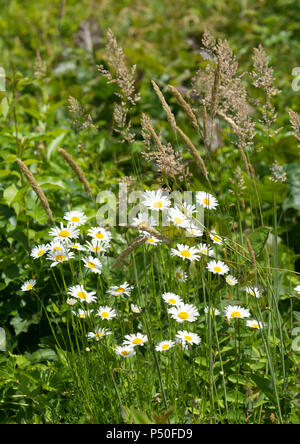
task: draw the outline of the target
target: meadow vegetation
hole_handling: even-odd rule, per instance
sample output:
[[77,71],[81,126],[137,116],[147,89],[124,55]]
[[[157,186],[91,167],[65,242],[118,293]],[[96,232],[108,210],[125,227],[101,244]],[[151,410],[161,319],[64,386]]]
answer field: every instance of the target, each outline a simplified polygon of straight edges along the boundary
[[[299,194],[300,190],[300,91],[292,86],[293,72],[299,59],[300,6],[293,0],[266,1],[176,1],[54,1],[45,7],[41,1],[6,0],[0,20],[0,62],[5,76],[0,77],[0,229],[0,423],[197,424],[299,424],[300,276]],[[114,221],[103,218],[105,208],[116,217]]]

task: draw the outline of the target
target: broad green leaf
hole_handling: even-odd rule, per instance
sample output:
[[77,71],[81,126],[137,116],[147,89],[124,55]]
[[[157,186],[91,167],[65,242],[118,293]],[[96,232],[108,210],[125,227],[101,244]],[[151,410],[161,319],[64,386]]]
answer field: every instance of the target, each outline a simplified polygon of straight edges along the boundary
[[14,184],[13,184],[6,188],[3,194],[3,196],[7,204],[10,206],[14,200],[18,192],[18,190]]
[[6,170],[2,169],[4,170],[0,170],[0,177],[15,176],[19,176],[18,172],[10,170]]
[[59,359],[57,357],[57,356],[56,352],[52,349],[40,349],[34,352],[29,356],[29,360],[34,363],[43,361],[47,360],[51,360],[51,361]]
[[268,397],[270,401],[276,404],[276,399],[274,393],[274,386],[271,380],[268,379],[258,375],[253,374],[252,373],[251,378],[262,392]]

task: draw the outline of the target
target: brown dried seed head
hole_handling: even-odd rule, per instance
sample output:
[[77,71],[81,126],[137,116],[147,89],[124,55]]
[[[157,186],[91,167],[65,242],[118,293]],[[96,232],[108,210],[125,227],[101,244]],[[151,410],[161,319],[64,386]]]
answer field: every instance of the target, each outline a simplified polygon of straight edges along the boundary
[[51,222],[54,223],[54,220],[52,212],[50,208],[49,203],[43,191],[36,181],[33,175],[26,165],[21,159],[17,158],[17,162],[20,168],[26,177],[32,188],[38,197],[43,207]]

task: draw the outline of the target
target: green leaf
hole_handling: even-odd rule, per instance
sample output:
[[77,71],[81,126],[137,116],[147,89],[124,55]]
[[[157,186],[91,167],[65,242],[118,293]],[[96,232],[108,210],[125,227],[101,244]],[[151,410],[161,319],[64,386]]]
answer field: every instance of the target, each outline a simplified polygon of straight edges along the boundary
[[258,257],[262,252],[265,245],[267,241],[271,230],[267,227],[261,227],[252,232],[248,237],[256,257]]
[[4,199],[9,206],[11,205],[15,198],[18,192],[18,190],[14,184],[13,184],[6,188],[3,194]]
[[13,176],[13,175],[18,177],[20,175],[15,171],[10,170],[6,170],[2,169],[4,170],[0,170],[0,177]]
[[39,349],[31,354],[29,357],[29,359],[30,361],[35,363],[48,360],[55,361],[58,359],[56,352],[52,349]]
[[17,335],[23,332],[27,332],[30,325],[34,324],[38,324],[40,320],[40,315],[36,314],[34,315],[29,319],[22,319],[18,313],[16,316],[11,319],[10,324],[14,327],[16,335]]
[[272,403],[276,404],[276,399],[274,393],[274,386],[271,380],[268,379],[258,375],[253,374],[252,373],[251,378],[258,387],[268,398]]
[[68,131],[64,131],[64,132],[54,139],[50,144],[47,149],[47,159],[49,160],[51,157],[53,150],[55,150],[59,145],[62,141],[66,135]]

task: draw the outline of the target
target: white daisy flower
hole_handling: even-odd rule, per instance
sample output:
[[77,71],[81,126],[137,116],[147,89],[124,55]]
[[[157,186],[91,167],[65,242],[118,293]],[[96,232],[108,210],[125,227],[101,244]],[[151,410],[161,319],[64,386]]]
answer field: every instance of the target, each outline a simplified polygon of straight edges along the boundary
[[65,246],[59,241],[51,241],[51,242],[47,244],[47,250],[50,251],[59,252],[64,250],[65,248]]
[[206,192],[197,192],[196,195],[196,199],[197,203],[207,209],[216,209],[217,205],[218,207],[218,202],[216,198],[210,194]]
[[217,261],[213,260],[207,264],[207,269],[211,272],[215,274],[223,275],[229,272],[229,267],[221,261]]
[[174,293],[169,292],[162,294],[162,299],[163,297],[164,301],[171,305],[176,305],[180,303],[183,303],[182,299],[177,295]]
[[111,334],[112,333],[108,330],[104,328],[101,328],[93,332],[88,332],[88,339],[96,339],[94,340],[98,341],[103,337]]
[[176,345],[181,349],[183,350],[187,350],[188,348],[188,342],[186,341],[184,341],[178,338],[175,338]]
[[176,320],[177,322],[181,323],[185,321],[192,322],[194,322],[199,315],[199,313],[196,307],[192,305],[188,304],[180,303],[176,306],[174,306],[168,309],[168,311],[172,318]]
[[132,356],[136,354],[134,348],[130,346],[124,344],[124,345],[116,347],[115,350],[116,354],[117,354],[125,358],[131,357]]
[[222,246],[223,242],[223,238],[220,236],[213,230],[214,231],[211,231],[210,235],[209,235],[213,242],[213,243],[217,244],[221,244]]
[[180,341],[192,344],[194,344],[198,345],[201,341],[201,339],[197,334],[186,331],[178,331],[177,335],[176,336]]
[[147,336],[140,333],[136,333],[138,334],[134,334],[126,335],[123,344],[125,345],[129,345],[133,347],[138,346],[143,346],[148,340]]
[[66,305],[72,306],[78,303],[78,299],[76,298],[67,298],[66,303],[68,304]]
[[215,255],[215,253],[213,249],[209,248],[209,246],[205,243],[200,243],[197,247],[200,254],[211,257],[214,257]]
[[160,211],[166,210],[170,205],[170,201],[168,196],[162,194],[164,193],[160,190],[154,191],[148,191],[148,190],[143,193],[144,201],[143,200],[144,205],[148,207],[149,209],[157,211],[162,210]]
[[92,272],[97,274],[101,274],[102,270],[102,265],[98,258],[95,258],[91,256],[86,257],[82,258],[82,260],[84,263],[86,268],[87,268],[92,271]]
[[179,281],[184,282],[187,280],[187,275],[179,266],[175,271],[175,276]]
[[21,290],[24,291],[28,291],[32,290],[36,283],[36,280],[32,279],[30,280],[29,280],[25,282],[24,283],[21,287]]
[[83,302],[89,303],[97,301],[96,300],[96,295],[95,297],[96,292],[87,292],[82,285],[76,285],[68,288],[68,293],[72,298],[76,298]]
[[174,224],[175,226],[184,228],[188,226],[189,224],[189,222],[186,216],[177,208],[170,208],[168,211],[168,220]]
[[94,310],[86,310],[80,309],[77,311],[72,311],[73,315],[74,315],[80,318],[81,319],[85,319],[91,315],[93,311]]
[[141,308],[139,306],[132,304],[131,305],[131,311],[136,314],[142,313],[141,312]]
[[84,246],[86,249],[87,250],[93,253],[98,255],[100,254],[101,255],[105,253],[109,247],[109,245],[108,243],[103,241],[99,241],[95,239],[92,239],[92,243],[87,241]]
[[250,317],[250,313],[248,309],[245,309],[240,306],[232,305],[230,305],[225,308],[225,316],[226,316],[228,320],[230,320],[234,318],[238,318],[243,319],[241,318],[246,318]]
[[94,239],[98,241],[110,242],[111,238],[111,234],[109,231],[102,227],[98,226],[99,227],[93,227],[88,230],[88,235]]
[[246,323],[247,326],[254,329],[259,329],[263,328],[263,324],[260,322],[256,320],[247,320]]
[[206,314],[210,314],[212,317],[212,315],[217,316],[221,314],[219,310],[217,308],[209,307],[208,306],[204,308],[205,315]]
[[173,256],[177,256],[184,260],[187,259],[191,261],[195,260],[199,260],[199,257],[196,255],[200,252],[195,247],[191,247],[187,245],[182,244],[178,244],[175,248],[171,248],[171,253]]
[[85,224],[87,220],[87,218],[82,211],[80,211],[74,210],[76,211],[72,211],[66,212],[63,218],[69,222],[71,224],[75,226],[79,226]]
[[238,280],[234,277],[231,275],[227,275],[225,279],[227,284],[231,286],[235,286],[238,282]]
[[166,341],[162,341],[157,344],[155,348],[155,350],[161,352],[166,351],[173,347],[176,344],[172,341],[168,341],[168,340]]
[[68,223],[66,227],[65,228],[62,222],[61,222],[59,227],[57,227],[57,226],[49,230],[49,235],[53,237],[55,241],[59,241],[58,240],[62,242],[67,243],[72,239],[76,239],[79,235],[79,230],[75,228],[72,224]]
[[195,224],[191,224],[185,228],[185,231],[186,235],[193,237],[202,237],[203,235],[203,230],[199,229]]
[[130,286],[126,281],[125,283],[119,286],[111,286],[106,292],[115,297],[124,296],[129,296],[133,289],[133,286]]
[[51,267],[53,267],[60,263],[67,261],[72,258],[74,258],[74,253],[65,248],[63,251],[48,251],[47,255],[47,259],[52,261]]
[[194,214],[195,212],[196,214],[196,209],[195,205],[189,204],[185,202],[182,205],[176,204],[176,208],[177,208],[188,218],[192,218]]
[[48,247],[46,244],[43,244],[36,246],[32,249],[31,254],[31,256],[35,259],[40,257],[47,253]]
[[251,295],[257,297],[255,298],[260,298],[261,296],[260,291],[257,287],[253,286],[254,287],[248,286],[247,286],[245,290],[246,290],[247,293]]
[[299,294],[300,294],[300,285],[297,285],[294,290]]
[[71,249],[77,250],[78,251],[82,251],[84,250],[84,246],[78,243],[71,243],[67,246]]
[[[161,241],[161,240],[155,237],[156,236],[151,236],[149,237],[148,237],[146,241],[144,242],[147,244],[155,245],[162,242]],[[149,236],[149,234],[148,232],[140,232],[145,236]]]
[[148,215],[149,214],[145,212],[141,212],[134,218],[133,219],[131,224],[136,227],[139,225],[143,223],[146,224],[151,227],[155,225],[154,221],[152,217]]
[[100,306],[98,310],[96,314],[96,315],[100,317],[104,320],[109,320],[117,316],[117,314],[115,310],[110,308],[111,307],[105,306]]

